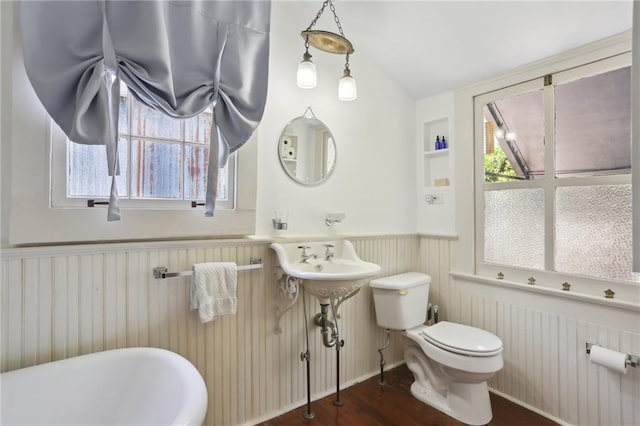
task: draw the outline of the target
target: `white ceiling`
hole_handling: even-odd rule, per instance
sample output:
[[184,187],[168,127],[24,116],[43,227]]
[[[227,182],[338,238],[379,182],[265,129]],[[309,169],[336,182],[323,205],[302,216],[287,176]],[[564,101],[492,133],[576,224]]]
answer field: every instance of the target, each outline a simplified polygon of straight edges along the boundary
[[[447,91],[466,84],[496,75],[502,72],[630,29],[632,24],[632,1],[381,1],[333,0],[346,36],[353,42],[355,48],[354,59],[360,51],[370,57],[393,78],[416,100]],[[315,28],[338,32],[331,11],[327,8]],[[319,1],[306,0],[309,10],[308,24],[323,3]],[[365,71],[352,67],[354,77]]]

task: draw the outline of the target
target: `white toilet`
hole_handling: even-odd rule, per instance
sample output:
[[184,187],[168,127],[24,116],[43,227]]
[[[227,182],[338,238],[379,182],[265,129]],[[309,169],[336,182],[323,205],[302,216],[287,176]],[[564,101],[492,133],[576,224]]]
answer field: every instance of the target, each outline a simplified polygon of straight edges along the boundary
[[373,290],[376,315],[378,325],[387,329],[401,331],[409,340],[409,344],[404,353],[406,364],[413,373],[415,380],[411,387],[411,391],[414,397],[462,422],[473,425],[483,425],[489,423],[492,417],[487,381],[503,367],[502,342],[498,337],[482,329],[444,321],[430,326],[422,325],[426,321],[429,285],[432,278],[426,274],[411,272],[372,280],[370,284]]

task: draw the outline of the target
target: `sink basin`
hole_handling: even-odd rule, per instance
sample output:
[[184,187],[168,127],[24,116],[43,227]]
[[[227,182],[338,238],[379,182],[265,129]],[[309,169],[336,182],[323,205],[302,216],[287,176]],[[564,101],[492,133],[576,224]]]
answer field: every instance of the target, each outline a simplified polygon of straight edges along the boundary
[[[280,266],[285,274],[300,280],[305,289],[318,298],[321,304],[328,303],[328,299],[334,298],[347,297],[361,287],[367,278],[371,278],[381,271],[381,267],[373,263],[362,261],[357,255],[351,242],[347,240],[330,241],[297,243],[274,243],[270,246],[276,253]],[[331,250],[335,255],[329,260],[325,260],[325,244],[330,244],[334,246]],[[306,250],[307,255],[316,255],[303,262],[301,258],[301,250],[298,246],[309,246]]]

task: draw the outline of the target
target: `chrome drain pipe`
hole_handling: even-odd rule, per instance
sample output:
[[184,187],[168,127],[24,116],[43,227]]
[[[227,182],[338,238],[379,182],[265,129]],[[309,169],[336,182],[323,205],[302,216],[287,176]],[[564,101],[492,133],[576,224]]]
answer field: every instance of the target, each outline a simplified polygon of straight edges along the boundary
[[337,343],[339,335],[338,335],[336,322],[332,321],[327,318],[329,304],[321,304],[321,312],[315,315],[314,320],[314,325],[321,327],[321,331],[323,343],[324,346],[330,348],[334,346]]
[[336,350],[336,387],[336,398],[333,402],[334,405],[341,406],[345,404],[340,399],[340,350],[344,345],[344,340],[340,340],[339,332],[337,323],[336,308],[334,298],[330,298],[330,303],[333,317],[333,321],[328,319],[328,314],[329,304],[320,304],[321,308],[321,312],[315,315],[314,320],[314,325],[321,327],[322,338],[324,346],[330,348],[335,346]]

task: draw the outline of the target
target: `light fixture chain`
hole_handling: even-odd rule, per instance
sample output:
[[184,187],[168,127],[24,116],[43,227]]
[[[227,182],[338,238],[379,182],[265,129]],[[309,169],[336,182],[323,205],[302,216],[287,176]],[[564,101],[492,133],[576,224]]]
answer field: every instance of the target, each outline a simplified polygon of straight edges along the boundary
[[333,12],[334,20],[337,26],[341,36],[345,37],[339,18],[336,13],[334,3],[330,0],[325,0],[322,5],[316,16],[307,28],[306,31],[310,31],[312,27],[314,27],[319,19],[323,13],[327,5],[329,5],[331,11]]
[[[325,0],[323,3],[322,7],[320,9],[317,13],[316,17],[312,20],[311,24],[307,27],[306,31],[309,31],[317,22],[317,21],[320,17],[324,11],[326,7],[330,2],[330,0]],[[333,7],[333,4],[330,5]]]
[[328,0],[330,5],[330,9],[332,12],[334,16],[334,20],[336,23],[339,31],[342,36],[345,37],[340,21],[336,13],[334,3],[329,0]]

